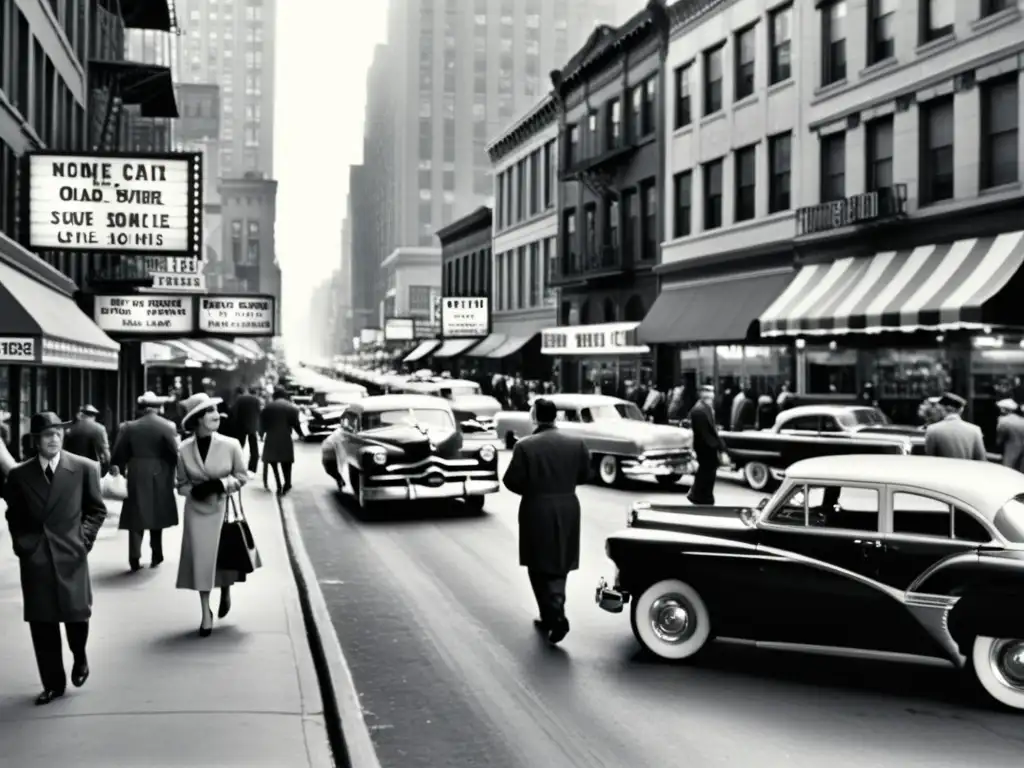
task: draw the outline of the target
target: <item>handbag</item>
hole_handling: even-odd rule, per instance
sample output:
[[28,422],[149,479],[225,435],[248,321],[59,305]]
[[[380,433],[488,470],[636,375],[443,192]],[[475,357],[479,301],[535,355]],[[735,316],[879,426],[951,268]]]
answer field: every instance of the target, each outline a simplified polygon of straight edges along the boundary
[[217,570],[234,571],[243,574],[251,573],[261,566],[261,560],[250,528],[245,517],[241,499],[241,493],[227,495],[226,510],[224,522],[221,529],[216,566]]

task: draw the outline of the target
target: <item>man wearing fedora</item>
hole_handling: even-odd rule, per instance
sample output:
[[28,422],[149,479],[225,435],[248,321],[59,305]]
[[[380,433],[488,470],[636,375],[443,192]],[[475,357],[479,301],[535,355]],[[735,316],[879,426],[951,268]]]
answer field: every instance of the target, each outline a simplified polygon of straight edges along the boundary
[[1024,416],[1021,415],[1018,403],[1009,397],[996,403],[1000,413],[997,423],[996,441],[998,450],[1002,456],[1002,464],[1018,471],[1024,471]]
[[138,398],[141,416],[123,425],[118,434],[113,451],[112,463],[125,473],[128,493],[121,510],[118,528],[129,532],[129,565],[132,572],[141,570],[141,554],[144,531],[149,531],[151,554],[150,567],[158,567],[163,561],[162,530],[178,524],[179,520],[175,492],[175,472],[177,461],[177,431],[173,423],[162,416],[161,411],[168,398],[158,396],[150,391]]
[[36,705],[45,705],[64,694],[67,682],[60,631],[62,622],[73,659],[70,682],[80,688],[90,676],[86,650],[92,603],[92,594],[87,555],[91,550],[107,513],[100,489],[99,467],[95,462],[62,450],[67,424],[51,411],[32,415],[29,431],[37,449],[36,455],[14,467],[9,475],[3,494],[9,508],[6,514],[15,555],[19,558],[25,620],[29,624],[43,690],[36,700]]
[[64,450],[100,463],[101,475],[110,462],[111,456],[109,441],[106,429],[97,422],[99,411],[91,403],[82,406],[78,413],[77,421],[67,431],[64,442]]
[[943,419],[928,426],[925,431],[925,451],[927,455],[940,457],[987,461],[987,452],[984,445],[983,435],[980,427],[963,419],[962,414],[967,401],[958,395],[948,392],[940,397],[938,404],[943,414]]

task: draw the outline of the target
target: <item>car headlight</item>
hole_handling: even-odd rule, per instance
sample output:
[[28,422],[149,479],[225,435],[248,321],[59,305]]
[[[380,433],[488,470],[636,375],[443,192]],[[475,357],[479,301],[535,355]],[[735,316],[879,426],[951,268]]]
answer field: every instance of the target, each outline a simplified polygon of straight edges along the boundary
[[388,455],[384,449],[377,449],[369,452],[370,457],[371,456],[373,463],[379,466],[383,466],[387,463]]
[[479,454],[481,460],[488,463],[494,460],[496,453],[492,445],[485,445],[480,449]]

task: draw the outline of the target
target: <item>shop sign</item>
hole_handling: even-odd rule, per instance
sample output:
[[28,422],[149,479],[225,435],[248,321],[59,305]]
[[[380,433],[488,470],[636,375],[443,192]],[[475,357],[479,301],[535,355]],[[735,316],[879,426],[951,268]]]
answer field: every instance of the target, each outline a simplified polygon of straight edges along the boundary
[[205,293],[207,289],[206,277],[203,271],[203,263],[199,258],[184,257],[148,256],[143,258],[146,270],[153,281],[152,287],[138,289],[145,292],[174,292]]
[[21,337],[19,338],[0,338],[0,361],[5,363],[36,362],[36,339],[29,337]]
[[437,338],[440,333],[440,326],[439,322],[433,322],[417,319],[415,322],[415,339],[430,339]]
[[275,335],[275,301],[272,296],[204,296],[199,298],[198,329],[208,333],[244,336],[271,337]]
[[479,338],[486,337],[490,332],[490,306],[488,297],[442,297],[440,303],[440,318],[441,334],[442,338]]
[[29,154],[29,248],[45,250],[123,252],[138,254],[160,253],[198,256],[201,252],[202,233],[201,153],[144,154],[140,153],[100,153],[85,155],[41,152]]
[[385,341],[412,341],[415,337],[415,324],[413,318],[405,318],[391,317],[385,319],[383,332]]
[[119,296],[97,295],[94,299],[94,320],[103,331],[114,333],[143,334],[191,334],[194,328],[194,311],[193,298],[189,296],[147,295],[133,295]]
[[360,330],[360,341],[363,346],[376,344],[383,339],[383,331],[378,328],[364,328]]
[[901,215],[905,212],[906,196],[906,185],[898,185],[848,197],[844,199],[801,208],[796,211],[796,236],[816,234],[858,224]]
[[544,330],[542,334],[541,350],[543,354],[554,355],[582,355],[586,354],[599,355],[630,354],[638,353],[646,348],[638,342],[636,326],[614,326],[582,326],[575,328],[570,327]]

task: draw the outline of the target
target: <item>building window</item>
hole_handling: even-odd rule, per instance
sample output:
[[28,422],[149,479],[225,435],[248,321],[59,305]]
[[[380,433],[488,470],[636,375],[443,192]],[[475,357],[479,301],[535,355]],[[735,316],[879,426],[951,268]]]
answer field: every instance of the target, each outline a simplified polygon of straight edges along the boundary
[[703,165],[704,211],[704,231],[716,230],[722,226],[723,160],[719,159]]
[[492,292],[496,299],[496,304],[495,309],[499,311],[506,309],[503,301],[505,278],[505,254],[500,253],[496,255],[495,285]]
[[529,214],[532,216],[538,214],[540,210],[541,163],[541,151],[537,150],[532,152],[529,158]]
[[734,99],[738,101],[754,93],[756,48],[756,26],[751,26],[737,33],[735,41],[735,94]]
[[789,210],[791,206],[790,186],[791,182],[791,146],[792,138],[791,133],[787,132],[770,137],[769,142],[769,157],[770,169],[769,192],[769,214]]
[[821,203],[845,199],[845,163],[846,137],[844,131],[821,137],[821,182],[820,199]]
[[923,0],[920,4],[920,42],[925,43],[952,35],[954,31],[956,0]]
[[866,123],[866,187],[868,191],[874,191],[893,186],[893,153],[894,149],[893,138],[894,118],[890,115]]
[[691,86],[692,64],[688,64],[675,69],[675,112],[674,125],[677,130],[690,124],[692,119],[691,108],[691,97],[690,92]]
[[846,78],[846,25],[847,5],[846,0],[837,0],[821,8],[822,32],[822,60],[823,64],[822,81],[823,86],[841,81]]
[[981,91],[982,106],[981,125],[981,188],[985,189],[1016,182],[1019,177],[1019,146],[1018,142],[1019,126],[1019,92],[1018,73],[1014,71],[1009,78],[990,81],[983,84]]
[[675,174],[673,181],[674,205],[673,237],[678,238],[688,236],[691,232],[692,200],[692,172],[688,170]]
[[895,55],[895,23],[899,0],[869,0],[868,55],[868,65],[873,64],[887,60]]
[[723,63],[724,43],[714,49],[704,53],[704,116],[710,115],[722,109],[722,95]]
[[522,159],[516,165],[516,221],[522,221],[526,216],[527,189],[526,176],[526,160]]
[[258,221],[248,221],[247,226],[246,249],[246,258],[245,260],[248,265],[255,265],[259,264],[260,258],[260,225]]
[[621,100],[617,98],[608,103],[606,114],[606,139],[607,149],[611,150],[620,146],[622,139],[621,112]]
[[544,304],[548,306],[554,306],[556,299],[556,292],[552,286],[553,278],[555,274],[557,249],[554,238],[545,238],[542,242],[543,247],[542,252],[543,272],[541,276],[543,280],[543,286]]
[[769,84],[785,81],[791,77],[792,6],[787,6],[773,11],[770,16],[769,38],[770,62]]
[[554,185],[555,173],[554,153],[555,143],[553,139],[543,146],[543,152],[544,158],[543,163],[544,167],[543,194],[544,206],[546,210],[555,207]]
[[568,126],[566,131],[567,139],[566,143],[565,160],[566,169],[571,167],[580,159],[579,150],[579,126],[574,124]]
[[637,193],[634,189],[629,189],[622,192],[621,202],[624,213],[622,240],[625,255],[632,257],[635,252],[637,234],[639,226],[639,199]]
[[647,79],[643,85],[643,97],[641,113],[642,135],[649,135],[655,132],[656,126],[655,117],[656,113],[657,83],[657,76],[652,76]]
[[1017,4],[1014,0],[982,0],[981,15],[983,18],[1007,10]]
[[597,216],[596,205],[593,203],[589,203],[584,208],[585,219],[584,223],[585,227],[585,256],[592,257],[597,251]]
[[641,257],[645,262],[657,259],[660,239],[657,226],[658,216],[658,203],[656,183],[652,180],[641,185],[641,192],[643,196],[643,233]]
[[243,255],[243,223],[239,220],[235,220],[231,222],[231,243],[232,263],[237,264],[242,263]]
[[631,135],[634,140],[638,139],[644,135],[643,116],[643,103],[644,99],[643,84],[634,87],[631,92],[630,120],[631,124]]
[[504,172],[499,172],[495,177],[494,185],[495,201],[494,209],[496,230],[499,231],[503,229],[505,225],[504,220],[504,179],[503,181]]
[[600,149],[598,126],[598,120],[599,116],[597,111],[593,111],[588,114],[587,125],[586,146],[585,150],[590,155],[595,155],[599,153]]
[[735,221],[739,222],[753,219],[756,214],[756,145],[737,150],[735,154]]
[[920,202],[924,204],[952,199],[954,195],[954,169],[953,160],[954,138],[954,110],[953,97],[949,96],[924,103],[919,107],[921,152],[920,167]]
[[565,266],[574,269],[577,263],[576,250],[577,239],[576,224],[576,214],[574,210],[565,211],[564,217],[563,240],[562,247],[563,261],[565,265],[563,268],[563,274],[566,273]]
[[517,249],[516,270],[516,287],[515,308],[525,308],[527,299],[526,250],[526,246],[522,246]]
[[605,240],[608,245],[616,249],[620,246],[619,239],[619,224],[620,210],[618,200],[610,198],[606,200],[604,213],[605,225]]
[[535,307],[540,305],[542,286],[542,272],[540,262],[540,242],[533,242],[529,247],[530,251],[529,260],[529,302],[528,306]]

